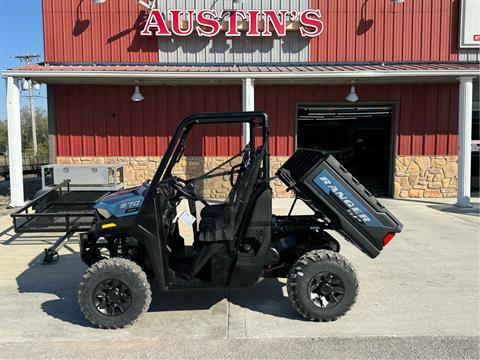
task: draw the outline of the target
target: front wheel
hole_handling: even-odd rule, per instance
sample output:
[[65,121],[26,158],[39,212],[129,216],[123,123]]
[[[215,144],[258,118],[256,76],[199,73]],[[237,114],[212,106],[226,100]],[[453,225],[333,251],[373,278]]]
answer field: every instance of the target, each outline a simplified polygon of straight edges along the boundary
[[329,250],[314,250],[303,255],[292,267],[288,275],[287,284],[287,289],[289,298],[296,311],[306,319],[312,321],[332,321],[344,315],[355,303],[359,287],[355,272],[353,268],[344,257],[339,254]]
[[151,300],[151,294],[150,285],[144,272],[139,266],[130,260],[119,258],[112,258],[99,261],[91,266],[85,274],[79,288],[78,296],[80,308],[88,321],[97,327],[108,329],[116,329],[131,325],[139,318],[141,314],[148,310]]

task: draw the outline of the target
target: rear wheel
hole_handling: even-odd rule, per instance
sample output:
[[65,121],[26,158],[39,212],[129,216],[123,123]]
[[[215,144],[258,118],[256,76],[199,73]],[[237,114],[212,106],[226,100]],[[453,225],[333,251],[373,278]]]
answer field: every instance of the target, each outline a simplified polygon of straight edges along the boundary
[[289,273],[287,283],[287,287],[289,298],[296,310],[306,319],[313,321],[332,321],[344,315],[355,303],[358,292],[358,283],[354,269],[343,256],[330,250],[315,250],[305,254],[294,264]]
[[123,328],[132,324],[139,318],[141,314],[148,310],[151,300],[151,292],[149,283],[145,274],[139,266],[130,260],[119,258],[113,258],[100,261],[87,270],[80,285],[78,295],[80,307],[87,320],[97,327],[111,329]]

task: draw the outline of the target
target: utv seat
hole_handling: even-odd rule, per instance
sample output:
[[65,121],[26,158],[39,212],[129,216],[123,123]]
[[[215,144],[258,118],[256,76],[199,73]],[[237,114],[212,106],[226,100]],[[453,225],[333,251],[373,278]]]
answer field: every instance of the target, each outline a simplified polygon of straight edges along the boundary
[[[228,223],[229,219],[225,218],[227,214],[228,208],[228,203],[221,204],[217,204],[204,207],[201,211],[200,214],[201,219],[199,225],[199,229],[200,233],[207,231],[214,228],[218,227],[217,222],[222,221]],[[219,219],[223,218],[223,220]]]
[[253,155],[251,160],[231,190],[225,204],[206,206],[201,212],[201,220],[199,224],[199,229],[200,233],[199,240],[208,242],[223,241],[231,241],[238,229],[240,223],[243,218],[246,207],[254,191],[256,183],[259,177],[261,163],[263,159],[264,150],[260,149]]
[[216,218],[224,214],[227,209],[228,205],[227,203],[224,203],[220,204],[210,205],[203,208],[200,213],[202,219],[212,218]]
[[201,249],[195,262],[193,271],[195,275],[203,268],[216,252],[221,249],[221,245],[229,242],[233,242],[245,215],[247,207],[254,192],[260,173],[260,168],[263,158],[264,150],[260,150],[256,152],[251,161],[237,181],[231,191],[225,203],[220,205],[214,205],[205,207],[201,212],[202,217],[199,226],[199,243]]
[[[234,200],[236,192],[239,186],[238,180],[232,187],[232,188],[224,203],[205,206],[200,213],[200,217],[204,220],[204,224],[211,223],[213,219],[219,218],[226,215],[229,210],[229,206]],[[250,146],[248,145],[243,152],[244,153],[242,163],[243,164],[248,157]],[[247,163],[251,164],[251,161]]]

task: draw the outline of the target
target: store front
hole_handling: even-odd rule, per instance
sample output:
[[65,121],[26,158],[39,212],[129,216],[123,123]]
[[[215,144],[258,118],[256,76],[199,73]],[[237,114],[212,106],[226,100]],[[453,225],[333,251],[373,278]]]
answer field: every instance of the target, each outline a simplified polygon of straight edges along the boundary
[[[15,138],[16,128],[18,80],[25,78],[48,84],[51,161],[59,163],[119,163],[125,166],[128,185],[136,185],[152,176],[178,122],[192,113],[227,111],[265,111],[270,115],[272,168],[276,170],[298,147],[318,148],[333,154],[377,195],[405,198],[469,196],[470,167],[465,152],[471,144],[471,116],[473,109],[473,87],[478,85],[480,55],[477,48],[459,48],[460,1],[406,1],[402,4],[389,1],[267,1],[234,3],[226,0],[207,5],[200,1],[176,1],[177,11],[169,1],[152,3],[154,8],[148,9],[134,0],[96,4],[90,1],[68,0],[59,10],[53,0],[44,1],[45,63],[4,71],[8,81],[12,130],[10,137]],[[203,172],[240,151],[246,136],[242,128],[211,127],[201,130],[189,145],[180,175],[192,175]],[[228,190],[220,184],[204,189],[206,197],[224,197]],[[281,183],[273,183],[275,196],[288,196]],[[433,31],[418,35],[426,27]]]

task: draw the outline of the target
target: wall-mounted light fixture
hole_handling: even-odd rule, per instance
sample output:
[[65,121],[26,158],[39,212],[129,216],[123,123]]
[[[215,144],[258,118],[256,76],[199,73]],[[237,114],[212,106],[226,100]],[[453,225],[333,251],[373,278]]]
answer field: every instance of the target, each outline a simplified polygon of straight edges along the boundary
[[357,93],[356,94],[356,89],[355,84],[354,86],[352,82],[352,84],[351,89],[349,94],[346,96],[346,100],[350,102],[357,102],[359,99],[359,97]]
[[144,100],[144,97],[140,91],[140,90],[139,86],[135,86],[135,89],[133,95],[131,96],[131,100],[135,102],[140,102]]

